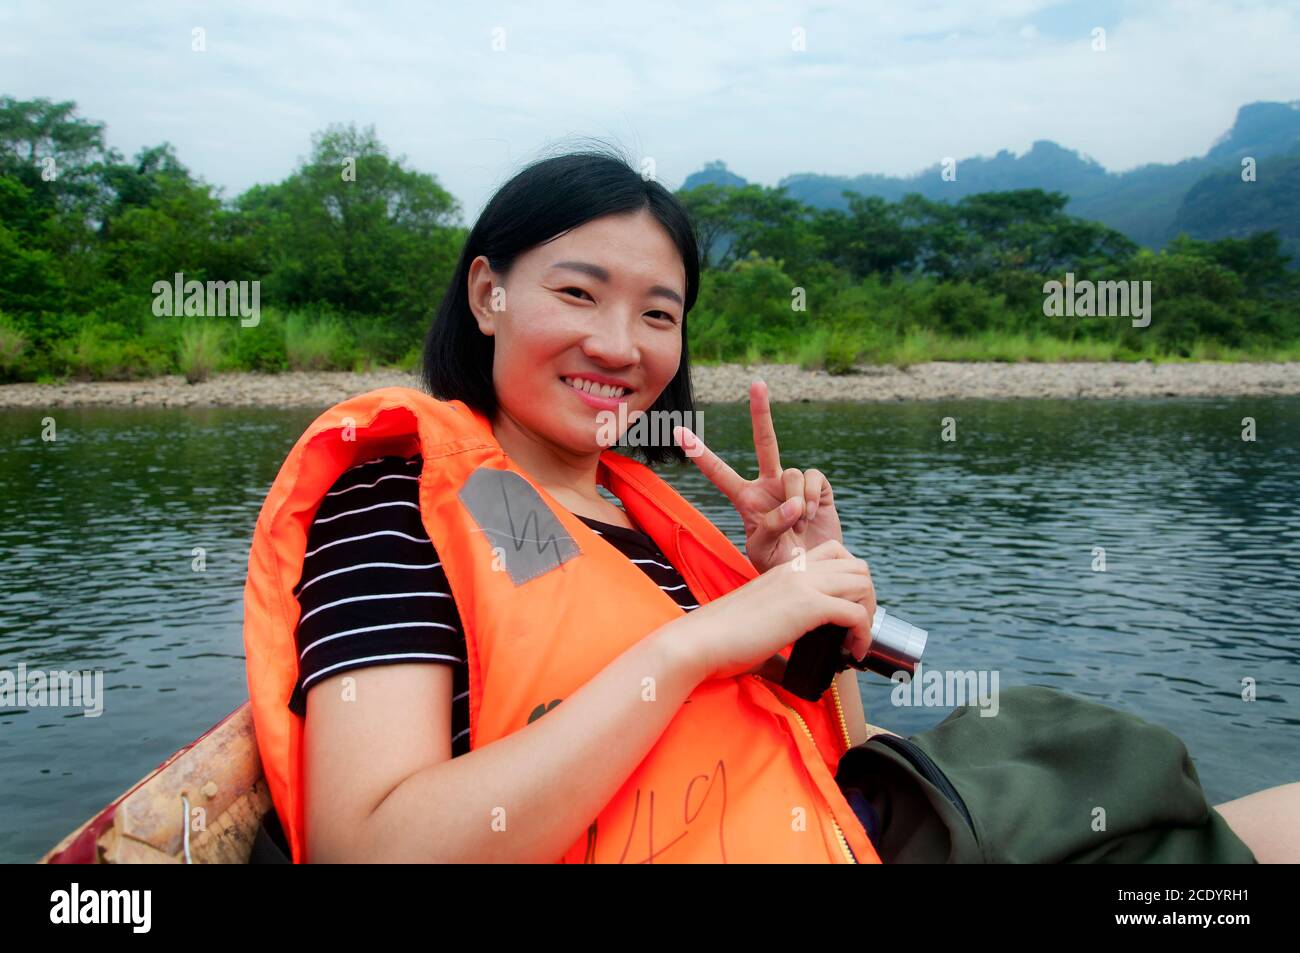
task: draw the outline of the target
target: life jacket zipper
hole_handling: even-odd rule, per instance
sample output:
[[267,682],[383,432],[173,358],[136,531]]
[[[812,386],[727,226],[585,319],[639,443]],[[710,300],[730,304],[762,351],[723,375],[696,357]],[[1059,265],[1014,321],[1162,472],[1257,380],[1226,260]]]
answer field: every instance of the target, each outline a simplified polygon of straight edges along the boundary
[[962,814],[974,835],[976,831],[969,810],[955,788],[924,750],[914,742],[903,737],[883,732],[872,737],[872,741],[881,743],[898,751],[913,762],[919,773],[938,788],[944,795]]
[[834,678],[831,683],[831,690],[835,706],[841,729],[843,733],[845,741],[846,751],[853,747],[852,741],[841,705],[839,694]]
[[[673,543],[677,559],[673,565],[680,565],[679,572],[683,575],[692,591],[696,591],[694,586],[700,584],[691,568],[681,556],[681,539],[683,532],[683,526],[674,520]],[[828,813],[839,844],[847,862],[853,864],[858,864],[845,836],[828,804]],[[776,693],[770,693],[794,715],[815,750],[817,750],[815,738],[798,711],[784,702]],[[842,730],[848,743],[847,748],[852,746],[837,692],[834,699]],[[702,585],[698,591],[708,591]],[[832,689],[836,688],[832,681]],[[756,674],[753,678],[760,679]]]
[[[828,805],[829,816],[839,843],[847,862],[854,864],[858,863],[848,844],[847,840]],[[816,751],[816,744],[813,734],[798,711],[786,703],[773,693],[784,706],[788,708],[798,721]]]

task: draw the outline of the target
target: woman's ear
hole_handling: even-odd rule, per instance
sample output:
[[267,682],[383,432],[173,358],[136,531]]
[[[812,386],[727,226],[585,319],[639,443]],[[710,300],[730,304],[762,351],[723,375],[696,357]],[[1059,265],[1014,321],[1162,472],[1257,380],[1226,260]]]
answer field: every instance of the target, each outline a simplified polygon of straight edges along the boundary
[[485,256],[480,255],[471,263],[468,279],[468,299],[470,310],[482,334],[492,336],[495,330],[495,312],[493,305],[502,295],[504,289],[499,289],[497,279]]
[[471,309],[479,328],[480,332],[486,336],[493,336],[494,332],[494,326],[491,310],[475,303],[471,303]]

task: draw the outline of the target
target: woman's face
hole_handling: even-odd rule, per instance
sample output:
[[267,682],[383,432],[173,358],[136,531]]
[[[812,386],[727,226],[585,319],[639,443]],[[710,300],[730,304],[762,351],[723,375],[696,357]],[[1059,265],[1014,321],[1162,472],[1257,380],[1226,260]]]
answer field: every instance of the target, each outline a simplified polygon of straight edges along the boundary
[[[618,434],[635,421],[638,411],[648,410],[675,374],[681,357],[685,268],[675,244],[648,210],[596,218],[519,256],[505,281],[492,271],[484,255],[472,262],[469,278],[470,303],[482,332],[494,337],[493,383],[501,409],[519,427],[562,450],[583,456],[601,452],[608,443],[610,415],[619,420]],[[581,393],[573,384],[583,381],[621,384],[625,391],[614,397]],[[620,418],[619,403],[627,406]]]

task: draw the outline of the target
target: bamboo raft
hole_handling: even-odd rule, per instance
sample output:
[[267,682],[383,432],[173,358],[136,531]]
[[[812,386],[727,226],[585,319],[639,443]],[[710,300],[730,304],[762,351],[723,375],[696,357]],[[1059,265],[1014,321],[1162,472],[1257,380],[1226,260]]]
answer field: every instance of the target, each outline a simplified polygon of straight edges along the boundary
[[[188,745],[178,751],[65,838],[38,862],[43,863],[247,863],[263,816],[273,807],[258,755],[250,706],[246,702]],[[202,825],[191,823],[191,819],[202,818]]]

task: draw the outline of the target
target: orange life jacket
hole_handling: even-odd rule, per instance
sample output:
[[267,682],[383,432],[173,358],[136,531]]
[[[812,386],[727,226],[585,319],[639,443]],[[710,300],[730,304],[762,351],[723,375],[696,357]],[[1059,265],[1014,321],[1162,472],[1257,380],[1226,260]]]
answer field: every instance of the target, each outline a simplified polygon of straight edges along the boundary
[[[351,466],[384,454],[423,456],[419,496],[422,521],[442,562],[462,622],[468,653],[470,746],[474,750],[519,730],[584,684],[633,644],[684,611],[639,568],[531,480],[506,456],[485,416],[459,401],[440,401],[409,388],[386,388],[349,399],[322,414],[294,445],[268,493],[253,536],[245,594],[245,642],[251,703],[264,773],[296,863],[305,860],[302,754],[303,720],[286,707],[299,673],[294,631],[301,611],[292,589],[300,579],[310,523],[330,486]],[[648,753],[582,836],[557,862],[855,862],[881,862],[834,778],[837,763],[850,741],[834,687],[817,703],[808,702],[753,674],[699,683]],[[702,605],[757,576],[749,561],[715,526],[646,466],[608,449],[601,454],[597,477],[677,568]],[[483,526],[498,494],[513,487],[541,505],[523,513],[519,494],[502,504],[511,527]],[[562,529],[541,536],[552,516]]]

